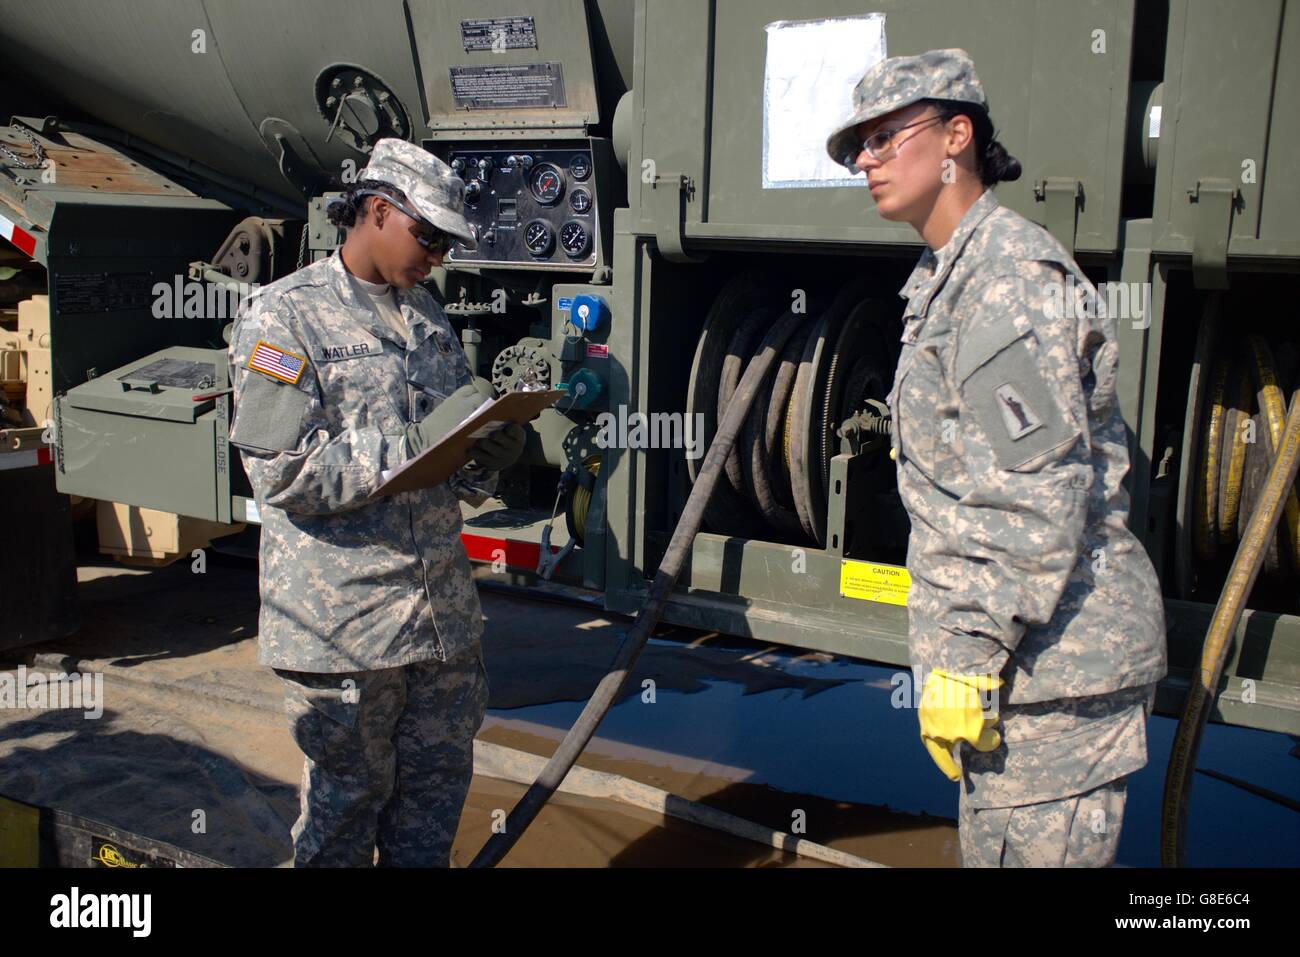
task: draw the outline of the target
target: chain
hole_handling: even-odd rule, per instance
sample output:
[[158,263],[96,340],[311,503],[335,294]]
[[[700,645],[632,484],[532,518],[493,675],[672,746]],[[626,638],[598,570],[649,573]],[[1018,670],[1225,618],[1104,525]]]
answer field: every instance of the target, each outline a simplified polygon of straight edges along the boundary
[[308,252],[308,230],[309,224],[304,221],[300,234],[300,239],[297,264],[297,269],[301,269],[305,266]]
[[46,154],[41,144],[32,133],[18,123],[11,123],[8,128],[13,130],[25,137],[30,142],[35,154],[36,163],[30,163],[3,143],[0,141],[0,149],[10,160],[12,165],[22,169],[39,169],[44,167],[46,160]]

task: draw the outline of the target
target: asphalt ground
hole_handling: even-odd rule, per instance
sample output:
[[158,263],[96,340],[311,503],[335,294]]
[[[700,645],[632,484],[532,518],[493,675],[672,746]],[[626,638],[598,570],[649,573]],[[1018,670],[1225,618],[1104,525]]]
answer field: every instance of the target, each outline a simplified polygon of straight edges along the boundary
[[[104,676],[103,714],[94,719],[66,707],[0,708],[0,795],[90,818],[237,866],[288,864],[302,758],[290,738],[277,676],[256,663],[257,567],[252,561],[210,552],[202,575],[184,561],[160,568],[134,568],[84,553],[79,570],[82,627],[75,636],[0,654],[0,670],[49,673],[67,670]],[[957,866],[957,789],[937,772],[918,740],[914,711],[896,706],[899,669],[663,625],[647,646],[621,700],[612,708],[579,763],[880,863],[904,867]],[[594,607],[520,598],[483,587],[484,649],[491,689],[489,711],[478,740],[549,757],[611,661],[626,623]],[[1297,866],[1300,862],[1300,814],[1237,785],[1230,779],[1264,788],[1293,802],[1300,798],[1296,740],[1285,735],[1213,725],[1207,728],[1198,763],[1196,778],[1187,829],[1188,863],[1194,866]],[[507,858],[505,866],[825,866],[809,860],[613,801],[559,794]],[[1118,864],[1157,867],[1161,791],[1176,721],[1156,715],[1148,723],[1149,764],[1131,777]],[[524,785],[480,774],[475,776],[454,849],[453,862],[466,864],[491,833],[491,824],[523,794]],[[202,810],[205,829],[195,833],[195,812]]]
[[[132,568],[105,558],[83,557],[79,573],[82,625],[76,636],[4,653],[10,674],[70,671],[103,676],[102,714],[88,719],[83,710],[54,707],[0,710],[0,794],[91,818],[237,866],[277,866],[291,863],[290,828],[296,816],[302,757],[289,736],[278,677],[256,662],[257,574],[255,563],[210,553],[202,575],[184,561],[160,568]],[[772,786],[730,754],[736,737],[773,735],[783,710],[857,683],[857,678],[818,673],[837,670],[829,655],[791,655],[734,639],[666,628],[650,644],[611,719],[619,731],[594,739],[580,763],[880,862],[898,865],[956,865],[955,829],[952,820]],[[589,607],[534,601],[484,590],[485,650],[492,696],[480,740],[548,757],[612,658],[625,623]],[[512,866],[826,866],[820,863],[614,801],[558,794],[505,862]],[[489,836],[493,818],[523,795],[518,783],[476,774],[454,847],[453,863],[466,864]],[[767,718],[738,727],[734,696],[767,706]],[[644,702],[643,681],[657,685],[654,703]],[[825,745],[824,740],[804,749],[810,762]]]

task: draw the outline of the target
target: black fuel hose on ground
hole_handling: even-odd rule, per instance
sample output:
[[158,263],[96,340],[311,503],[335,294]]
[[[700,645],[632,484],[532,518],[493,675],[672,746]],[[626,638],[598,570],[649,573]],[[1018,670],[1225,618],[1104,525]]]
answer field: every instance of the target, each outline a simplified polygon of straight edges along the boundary
[[1275,533],[1286,501],[1292,496],[1300,460],[1300,391],[1292,398],[1290,412],[1276,447],[1276,454],[1256,506],[1251,515],[1214,612],[1198,670],[1190,682],[1186,703],[1174,739],[1164,787],[1161,834],[1161,860],[1164,867],[1183,867],[1186,813],[1194,768],[1204,730],[1215,701],[1224,665],[1248,598],[1263,565],[1265,548]]
[[576,721],[542,771],[506,819],[504,830],[492,836],[469,865],[474,868],[493,867],[506,855],[566,777],[604,717],[619,696],[663,609],[689,554],[708,503],[749,412],[784,345],[804,316],[788,312],[768,331],[756,356],[751,360],[727,408],[647,594],[646,601],[622,641],[611,666]]

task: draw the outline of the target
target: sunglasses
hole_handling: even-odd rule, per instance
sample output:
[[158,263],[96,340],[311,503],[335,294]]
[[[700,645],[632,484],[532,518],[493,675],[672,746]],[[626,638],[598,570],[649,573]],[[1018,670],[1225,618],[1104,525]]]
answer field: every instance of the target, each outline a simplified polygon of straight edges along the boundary
[[414,221],[419,226],[424,226],[428,229],[414,229],[410,231],[414,239],[426,250],[435,254],[446,254],[457,241],[455,237],[434,227],[421,217],[410,211],[388,194],[375,190],[362,190],[355,195],[360,196],[372,195],[380,198]]

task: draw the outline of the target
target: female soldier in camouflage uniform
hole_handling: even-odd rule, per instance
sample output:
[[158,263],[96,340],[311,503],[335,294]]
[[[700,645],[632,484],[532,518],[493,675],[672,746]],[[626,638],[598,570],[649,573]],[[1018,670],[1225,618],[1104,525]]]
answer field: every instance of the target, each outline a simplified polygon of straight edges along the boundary
[[497,471],[514,462],[523,446],[523,428],[512,425],[478,444],[469,466],[440,486],[370,500],[382,475],[448,432],[492,393],[489,385],[474,378],[452,327],[431,293],[418,285],[454,242],[475,243],[463,214],[463,184],[446,165],[415,145],[389,138],[377,143],[360,181],[330,215],[350,232],[338,252],[259,290],[240,312],[230,344],[230,360],[236,403],[230,441],[239,447],[261,517],[259,660],[281,676],[294,738],[305,755],[300,816],[292,830],[296,865],[370,866],[377,846],[381,866],[446,865],[472,771],[472,742],[486,707],[487,685],[479,645],[483,619],[463,544],[458,497],[479,504],[493,491]]
[[[1106,866],[1114,860],[1124,809],[1126,776],[1146,763],[1145,725],[1157,682],[1166,672],[1163,605],[1154,569],[1127,525],[1128,495],[1121,482],[1129,466],[1126,429],[1115,403],[1117,351],[1113,320],[1098,315],[1095,290],[1063,247],[1046,231],[1000,205],[989,187],[1019,177],[1020,165],[994,140],[983,89],[966,52],[953,49],[888,59],[869,70],[854,90],[854,113],[826,142],[831,157],[863,172],[882,218],[911,223],[928,245],[900,295],[907,299],[902,351],[890,400],[899,491],[913,524],[909,544],[909,646],[915,678],[923,681],[919,716],[923,742],[943,773],[961,784],[959,825],[963,862],[968,866]],[[1061,301],[1071,275],[1079,300]]]

